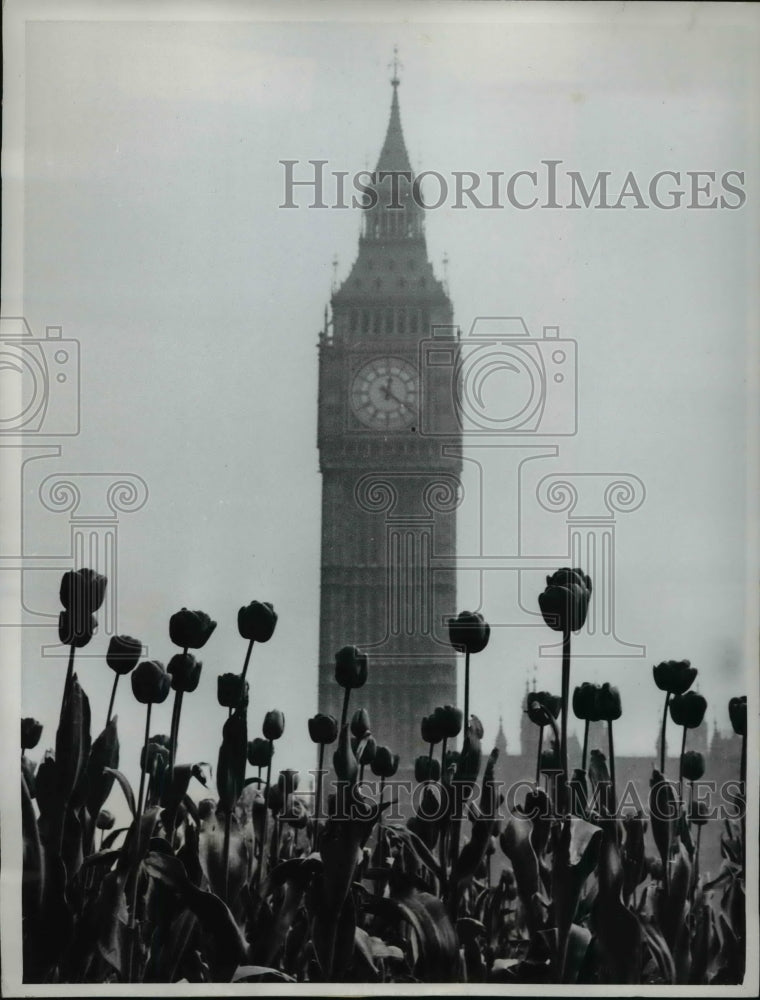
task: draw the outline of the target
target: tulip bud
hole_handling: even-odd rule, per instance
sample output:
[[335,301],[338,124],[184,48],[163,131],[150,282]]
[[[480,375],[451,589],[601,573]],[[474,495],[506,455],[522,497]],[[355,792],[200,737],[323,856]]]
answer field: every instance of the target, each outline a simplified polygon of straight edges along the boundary
[[729,715],[733,730],[737,735],[746,736],[747,730],[747,703],[746,696],[737,697],[731,698],[728,704]]
[[555,720],[558,716],[561,709],[561,698],[553,695],[545,691],[536,691],[529,694],[528,699],[528,703],[526,711],[530,721],[539,726],[543,726],[547,724],[546,712],[550,713]]
[[142,651],[142,642],[130,636],[122,635],[111,637],[106,655],[106,661],[109,667],[119,675],[125,675],[131,672],[137,664]]
[[350,725],[351,732],[354,737],[359,740],[363,739],[370,731],[369,715],[366,709],[359,709],[353,714]]
[[546,624],[555,631],[579,631],[583,626],[586,619],[592,591],[591,579],[579,569],[562,568],[546,578],[548,587],[538,597],[539,606]]
[[673,722],[688,729],[698,728],[702,723],[707,707],[707,701],[703,696],[693,691],[688,691],[684,694],[674,696],[670,703],[670,712]]
[[440,716],[436,716],[433,712],[430,716],[425,716],[421,721],[421,734],[423,742],[430,744],[438,744],[443,738],[443,734],[440,723]]
[[573,712],[579,720],[600,721],[598,699],[601,686],[585,682],[575,688],[573,694],[572,702]]
[[684,753],[682,759],[682,773],[684,778],[689,781],[697,781],[705,774],[705,760],[701,753],[692,750]]
[[247,703],[249,686],[247,681],[243,681],[239,674],[231,673],[226,673],[218,676],[217,687],[217,699],[220,706],[228,708],[235,708],[242,703]]
[[59,616],[59,639],[62,644],[78,648],[82,648],[88,644],[97,629],[97,622],[93,614],[63,610]]
[[371,765],[372,772],[378,777],[386,779],[393,777],[396,773],[399,765],[399,755],[391,753],[390,749],[386,746],[379,746],[376,750]]
[[107,809],[101,809],[98,814],[95,825],[97,829],[105,831],[111,830],[114,826],[115,822],[115,818]]
[[351,746],[360,766],[365,767],[371,764],[377,749],[377,742],[373,736],[368,735],[361,740],[351,740]]
[[22,751],[33,749],[36,747],[40,740],[43,729],[42,724],[32,717],[21,718],[21,747]]
[[252,601],[249,605],[241,608],[238,613],[238,629],[242,638],[261,643],[267,642],[273,635],[278,618],[271,603],[265,602]]
[[619,692],[617,688],[611,687],[609,683],[604,683],[599,690],[597,698],[597,709],[600,720],[609,722],[614,721],[620,718],[622,713],[621,701]]
[[270,741],[260,737],[258,737],[248,743],[247,754],[250,765],[255,767],[262,768],[267,767],[271,762],[273,755],[273,747]]
[[472,654],[478,653],[487,647],[490,636],[490,627],[481,613],[464,611],[455,618],[449,619],[448,623],[450,643],[455,649]]
[[337,739],[338,731],[338,724],[336,719],[331,715],[319,713],[308,720],[308,727],[311,740],[316,744],[325,745],[333,743]]
[[60,601],[64,609],[73,613],[75,617],[85,618],[99,609],[103,602],[107,583],[107,578],[91,569],[86,568],[75,571],[69,571],[63,574],[60,587]]
[[262,727],[262,732],[265,739],[272,741],[278,740],[283,734],[285,726],[285,718],[283,713],[278,710],[270,710],[265,716]]
[[656,686],[661,690],[668,692],[673,695],[681,695],[688,691],[696,678],[698,671],[690,666],[690,660],[676,661],[671,660],[662,662],[653,668],[653,676]]
[[155,734],[149,737],[146,756],[145,747],[141,748],[140,761],[141,769],[150,774],[154,773],[158,766],[168,764],[170,757],[170,736],[163,734]]
[[143,704],[159,704],[165,701],[171,689],[171,679],[164,667],[159,661],[142,661],[131,674],[132,690],[137,701]]
[[170,661],[167,670],[172,677],[171,685],[174,690],[189,693],[194,692],[198,686],[202,667],[202,663],[196,660],[190,652],[175,654]]
[[366,683],[368,674],[368,659],[367,655],[354,646],[345,646],[335,654],[335,680],[341,687],[354,689],[362,687]]
[[274,815],[278,815],[283,811],[285,804],[285,798],[282,784],[278,783],[269,786],[267,794],[267,806]]
[[426,755],[423,755],[416,758],[414,771],[415,775],[415,780],[420,783],[428,781],[438,781],[440,777],[440,766],[437,760]]
[[337,748],[333,756],[333,766],[337,776],[342,781],[346,781],[352,784],[355,782],[358,775],[358,764],[350,745],[349,736],[349,728],[346,723],[341,730]]
[[202,611],[192,611],[182,607],[180,611],[171,616],[169,626],[170,639],[176,645],[184,649],[188,648],[199,649],[203,647],[211,636],[218,624]]
[[463,712],[459,709],[451,705],[447,705],[443,707],[436,708],[433,714],[437,720],[444,737],[448,739],[452,739],[457,737],[461,731],[463,720]]

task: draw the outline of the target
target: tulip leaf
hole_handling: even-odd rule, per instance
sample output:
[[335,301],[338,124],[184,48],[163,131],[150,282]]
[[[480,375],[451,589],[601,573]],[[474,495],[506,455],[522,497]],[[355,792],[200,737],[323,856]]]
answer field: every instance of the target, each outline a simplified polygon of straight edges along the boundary
[[92,744],[87,764],[86,777],[87,786],[86,799],[86,806],[91,818],[96,819],[113,786],[114,778],[113,770],[119,767],[119,744],[117,732],[117,717],[113,716],[108,725]]
[[136,815],[136,806],[134,793],[128,780],[122,772],[114,768],[107,767],[103,768],[106,773],[111,773],[123,791],[128,806],[133,817]]
[[22,773],[21,784],[22,806],[23,867],[22,886],[23,918],[33,923],[37,920],[43,897],[44,881],[43,852],[32,800],[26,780]]
[[242,982],[268,981],[273,982],[279,981],[284,982],[297,982],[294,978],[279,970],[269,967],[254,965],[246,965],[238,967],[233,976],[231,982],[235,983]]

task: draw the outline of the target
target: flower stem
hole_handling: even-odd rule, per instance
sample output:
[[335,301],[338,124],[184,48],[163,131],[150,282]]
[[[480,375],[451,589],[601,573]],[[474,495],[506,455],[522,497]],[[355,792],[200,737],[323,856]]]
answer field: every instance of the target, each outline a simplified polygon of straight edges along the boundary
[[175,764],[178,741],[179,725],[184,691],[178,689],[175,693],[171,725],[170,746],[169,779],[171,781]]
[[229,892],[229,863],[230,841],[231,819],[231,810],[225,813],[224,837],[223,846],[224,885],[224,899],[228,906],[230,905]]
[[615,756],[614,751],[613,728],[612,720],[608,720],[608,737],[609,759],[609,764],[612,799],[612,814],[616,817],[617,809],[616,783],[615,776]]
[[584,737],[582,757],[582,768],[585,772],[587,768],[587,759],[588,741],[590,724],[590,720],[587,718],[584,725]]
[[687,728],[685,725],[683,728],[681,751],[679,762],[679,799],[683,799],[683,760],[686,746]]
[[469,720],[469,697],[470,675],[470,652],[468,648],[465,652],[465,680],[464,703],[464,738],[466,741],[468,732]]
[[567,810],[568,775],[567,720],[569,704],[570,686],[570,656],[571,648],[570,631],[567,627],[563,632],[562,657],[562,704],[560,764],[560,786],[559,805],[563,812]]
[[70,691],[73,681],[73,674],[75,650],[76,647],[72,644],[70,647],[67,670],[64,686],[61,708],[61,716],[63,715],[64,709],[69,696],[70,696]]
[[535,783],[537,787],[539,786],[541,773],[541,761],[543,745],[544,726],[543,725],[539,727],[539,738],[537,752],[536,775]]
[[742,841],[742,875],[746,881],[746,788],[747,766],[747,734],[745,725],[745,730],[742,736],[742,742],[740,764],[740,778],[742,793],[741,833]]
[[669,690],[666,695],[661,733],[660,750],[660,771],[664,778],[665,770],[665,749],[666,727],[669,702],[670,696]]
[[[140,862],[139,859],[133,875],[129,926],[130,932],[129,936],[128,957],[127,969],[129,982],[134,982],[136,971],[134,967],[135,963],[137,930],[136,918],[137,895],[139,880]],[[135,849],[139,844],[140,830],[142,821],[143,805],[143,798],[145,787],[145,779],[148,754],[149,735],[152,704],[148,703],[147,707],[140,782],[134,824]]]
[[266,841],[268,821],[268,807],[269,791],[271,779],[271,757],[273,750],[273,746],[272,741],[269,741],[270,745],[270,760],[267,767],[267,773],[265,785],[264,800],[264,812],[262,828],[262,836],[260,848],[258,880],[260,885],[261,876],[263,871],[265,860]]
[[110,723],[113,711],[118,683],[120,678],[120,674],[115,673],[108,709],[106,723],[106,729]]
[[323,771],[325,744],[319,743],[319,750],[318,770],[316,784],[315,813],[314,835],[312,849],[316,851],[319,840],[319,824],[321,817],[322,789]]
[[341,725],[340,730],[342,731],[343,726],[346,724],[350,695],[350,687],[346,687],[344,693],[344,699],[343,703],[341,721]]
[[254,643],[254,639],[251,639],[245,657],[241,678],[241,693],[244,689],[244,684],[250,660]]

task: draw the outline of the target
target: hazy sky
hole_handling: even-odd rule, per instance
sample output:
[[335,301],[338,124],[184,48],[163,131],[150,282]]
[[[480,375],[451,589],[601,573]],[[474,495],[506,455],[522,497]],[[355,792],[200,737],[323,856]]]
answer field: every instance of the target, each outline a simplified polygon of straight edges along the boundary
[[[540,161],[553,158],[590,181],[605,170],[615,198],[631,170],[644,191],[657,171],[678,171],[689,202],[688,171],[744,171],[746,202],[740,209],[440,209],[427,213],[428,247],[440,276],[445,253],[456,319],[466,333],[476,316],[521,315],[534,337],[548,324],[578,342],[578,435],[540,442],[559,445],[559,455],[535,462],[536,478],[552,473],[630,473],[647,489],[642,506],[616,519],[616,629],[621,639],[647,647],[642,658],[575,661],[572,681],[607,679],[620,687],[625,711],[617,735],[621,752],[653,753],[660,702],[650,666],[664,658],[691,658],[719,726],[726,727],[728,696],[745,691],[756,638],[754,568],[745,470],[756,461],[747,433],[757,417],[751,384],[757,313],[757,17],[734,7],[475,5],[354,6],[337,21],[289,21],[296,7],[155,5],[152,24],[127,5],[120,23],[101,22],[102,8],[92,8],[86,20],[27,23],[24,68],[23,311],[36,337],[53,324],[81,343],[81,433],[29,472],[24,508],[27,550],[44,556],[67,553],[68,517],[41,509],[39,481],[55,472],[135,472],[149,485],[148,504],[119,522],[118,629],[143,638],[152,657],[169,660],[168,617],[182,605],[207,610],[220,624],[206,650],[201,688],[185,700],[180,757],[216,761],[223,712],[215,702],[216,674],[239,669],[246,646],[236,633],[236,609],[254,598],[273,602],[281,618],[273,641],[253,653],[252,728],[271,706],[285,709],[288,730],[277,763],[311,766],[305,721],[316,709],[320,495],[316,441],[317,339],[337,257],[340,281],[356,256],[359,210],[283,209],[283,159],[328,159],[328,171],[373,168],[389,117],[392,46],[399,45],[401,120],[414,168],[452,171],[544,171]],[[461,574],[459,606],[478,605],[495,627],[491,645],[474,663],[470,703],[493,739],[500,712],[514,748],[525,677],[536,663],[539,686],[559,690],[558,663],[538,656],[552,635],[542,624],[516,629],[516,574]],[[516,484],[514,453],[479,455],[488,499],[463,504],[459,528],[464,554],[482,527],[490,554],[513,554]],[[40,645],[56,641],[53,616],[49,627],[25,630],[21,709],[46,723],[43,746],[52,745],[66,661],[40,656]],[[565,546],[565,516],[536,510],[534,478],[521,498],[524,547],[550,557]],[[58,569],[26,573],[24,599],[31,613],[58,615]],[[79,671],[100,727],[113,677],[101,660],[88,658]],[[143,716],[125,683],[117,706],[123,732],[140,733]],[[520,582],[526,605],[534,609],[543,574],[527,573]],[[156,730],[169,729],[170,702],[156,713]],[[307,16],[328,18],[331,7],[314,6]],[[86,652],[105,651],[102,635]]]

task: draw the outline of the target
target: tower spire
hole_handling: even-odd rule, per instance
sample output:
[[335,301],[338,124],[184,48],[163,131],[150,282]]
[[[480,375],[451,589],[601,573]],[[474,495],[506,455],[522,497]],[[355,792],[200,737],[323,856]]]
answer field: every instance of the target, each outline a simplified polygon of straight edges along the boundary
[[391,68],[393,72],[391,83],[395,90],[399,86],[400,80],[398,76],[398,72],[399,68],[403,68],[403,64],[398,60],[398,46],[394,43],[393,52],[393,61],[387,65]]

